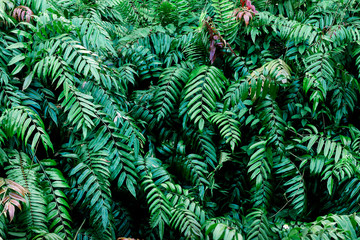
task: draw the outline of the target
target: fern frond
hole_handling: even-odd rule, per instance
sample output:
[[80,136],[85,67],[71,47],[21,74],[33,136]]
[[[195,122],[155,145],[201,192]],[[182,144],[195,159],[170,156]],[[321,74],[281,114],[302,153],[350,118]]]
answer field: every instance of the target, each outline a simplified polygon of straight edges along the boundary
[[[323,176],[322,180],[327,180],[327,189],[330,195],[334,195],[336,188],[337,190],[337,186],[344,182],[346,182],[345,185],[347,189],[349,185],[356,183],[357,179],[349,182],[346,180],[350,180],[358,171],[357,160],[350,155],[345,156],[347,157],[342,158],[336,162],[332,159],[330,161],[326,161],[326,168],[321,172]],[[356,196],[357,188],[353,192],[344,194],[343,196],[350,194],[347,200],[349,200]],[[336,184],[336,179],[337,181],[340,184]],[[310,166],[310,170],[312,170],[311,165]],[[322,158],[321,160],[325,161]],[[319,163],[322,164],[324,163]]]
[[288,83],[289,81],[291,70],[289,66],[281,59],[277,59],[269,62],[265,64],[261,67],[253,71],[249,77],[248,75],[248,79],[250,86],[250,93],[251,99],[255,100],[255,99],[260,97],[264,97],[268,94],[271,96],[276,96],[277,88],[278,85]]
[[229,1],[217,0],[213,0],[212,3],[213,8],[214,6],[215,12],[215,22],[220,35],[224,36],[225,40],[227,40],[230,44],[234,41],[238,31],[238,26],[239,22],[236,21],[234,16],[233,15],[233,11],[235,10],[235,6],[233,2]]
[[138,77],[137,73],[134,69],[137,67],[130,64],[125,64],[121,66],[119,72],[120,77],[123,81],[123,86],[127,91],[128,85],[135,85],[136,79],[136,77]]
[[164,239],[163,238],[165,227],[165,225],[169,225],[170,221],[170,217],[173,215],[171,211],[172,207],[170,203],[165,196],[160,190],[154,183],[149,175],[145,175],[142,180],[142,185],[147,193],[147,198],[149,209],[151,215],[150,222],[152,228],[158,227],[159,231],[160,239]]
[[[1,22],[2,22],[9,24],[10,26],[14,25],[14,22],[12,18],[11,20],[11,18],[6,12],[6,11],[9,6],[7,6],[11,3],[5,2],[1,2],[0,5],[0,18]],[[4,23],[2,23],[0,23],[2,24]]]
[[0,194],[2,201],[1,203],[3,208],[1,213],[5,215],[6,216],[8,215],[11,222],[13,220],[15,212],[15,207],[19,208],[20,211],[21,209],[21,202],[26,202],[25,197],[28,192],[29,194],[28,190],[19,184],[11,180],[7,179],[0,178]]
[[250,213],[246,216],[246,218],[249,223],[249,230],[247,235],[247,239],[270,239],[273,235],[273,233],[270,227],[270,223],[266,215],[266,211],[265,213],[264,210],[258,209],[252,209]]
[[137,196],[135,190],[137,175],[134,162],[133,151],[130,146],[127,145],[130,140],[125,136],[120,133],[119,127],[111,120],[106,117],[99,117],[100,121],[99,122],[97,131],[92,135],[93,139],[89,142],[89,146],[94,152],[104,149],[108,153],[107,160],[111,163],[109,168],[110,172],[110,179],[114,180],[118,177],[118,188],[122,187],[124,183],[133,196]]
[[34,239],[39,240],[37,239],[42,240],[60,240],[64,239],[64,238],[55,233],[43,233],[39,234],[32,239],[36,240]]
[[254,208],[258,208],[265,209],[269,207],[270,202],[273,192],[273,188],[269,180],[265,180],[267,181],[263,181],[260,187],[258,189],[256,186],[251,189],[252,195],[251,199]]
[[78,205],[86,203],[86,206],[90,213],[91,225],[101,232],[105,232],[111,225],[112,218],[111,211],[111,195],[109,179],[110,178],[109,163],[106,158],[108,154],[106,151],[102,150],[95,151],[89,148],[89,145],[79,142],[74,154],[64,155],[64,157],[71,157],[75,163],[74,166],[69,173],[69,176],[75,178],[75,182],[80,187],[75,189],[73,185],[71,191],[74,196],[74,204]]
[[170,114],[173,110],[175,105],[178,101],[180,97],[180,94],[184,85],[188,78],[189,73],[185,69],[176,67],[171,67],[164,70],[160,77],[158,85],[160,86],[156,93],[153,100],[153,104],[156,109],[155,112],[158,122],[160,121]]
[[[47,210],[47,219],[50,223],[49,230],[54,232],[58,238],[65,239],[72,239],[72,229],[71,225],[72,219],[69,213],[70,207],[67,197],[61,189],[66,189],[70,188],[65,178],[59,169],[53,167],[57,165],[55,161],[51,159],[45,159],[39,162],[39,164],[42,169],[44,175],[47,182],[47,186],[44,189],[47,195],[47,203],[48,201]],[[45,234],[40,236],[45,239],[49,238],[51,239],[53,238]]]
[[61,38],[62,42],[61,46],[64,52],[63,58],[69,65],[73,64],[73,69],[87,77],[90,72],[92,76],[96,81],[100,81],[100,67],[99,63],[96,59],[98,56],[83,46],[82,46],[80,42],[72,40],[70,37],[66,37]]
[[287,158],[279,158],[277,164],[273,167],[276,169],[276,173],[283,178],[291,178],[282,185],[286,193],[286,197],[295,211],[299,216],[305,212],[307,206],[306,191],[303,175],[298,168],[294,162]]
[[314,111],[317,108],[318,104],[325,101],[327,93],[328,86],[326,86],[332,82],[335,75],[334,67],[334,63],[331,57],[328,53],[315,52],[315,53],[306,58],[305,63],[306,61],[306,72],[310,76],[309,80],[305,86],[304,83],[304,89],[306,85],[306,89],[306,92],[313,84],[315,88],[310,97],[310,101],[313,101],[313,107]]
[[27,188],[30,194],[27,200],[26,206],[22,212],[19,215],[17,219],[20,229],[25,229],[28,236],[34,236],[38,231],[42,231],[49,232],[47,224],[48,224],[47,215],[47,204],[46,195],[41,187],[40,177],[37,171],[37,167],[32,161],[27,154],[22,152],[12,151],[9,155],[9,165],[6,169],[8,178],[14,181]]
[[145,142],[145,138],[141,131],[141,130],[137,125],[134,119],[123,111],[118,111],[115,118],[114,117],[114,122],[119,129],[120,131],[119,133],[124,136],[128,139],[127,145],[131,148],[133,149],[134,155],[135,158],[139,158],[138,157],[142,151],[142,146],[143,146]]
[[72,86],[68,86],[68,89],[64,89],[59,96],[59,100],[63,100],[61,104],[64,112],[68,112],[67,117],[68,121],[74,126],[76,130],[82,129],[84,137],[86,137],[88,130],[92,129],[95,125],[93,119],[97,118],[95,105],[92,102],[93,98],[89,95],[82,93]]
[[236,146],[240,143],[241,139],[240,124],[238,121],[233,118],[235,114],[229,111],[225,111],[224,113],[215,113],[210,115],[209,121],[212,123],[217,125],[220,131],[220,133],[223,139],[225,139],[226,143],[230,144],[231,150],[234,151]]
[[12,109],[10,108],[21,106],[22,99],[25,98],[25,97],[22,91],[21,91],[15,86],[9,83],[9,84],[2,86],[0,86],[0,108],[3,112],[6,109]]
[[172,217],[171,218],[170,225],[171,223],[172,228],[177,229],[187,238],[196,239],[202,239],[203,235],[201,231],[201,227],[200,223],[196,220],[196,216],[193,212],[186,209],[180,204],[180,205],[175,206],[171,213]]
[[[333,238],[346,239],[356,239],[358,236],[357,224],[359,224],[360,220],[359,216],[355,215],[356,214],[350,215],[339,215],[329,214],[328,216],[324,216],[318,217],[316,221],[303,225],[297,228],[294,228],[290,230],[288,235],[295,234],[302,239],[329,239]],[[306,231],[301,231],[304,229],[309,229]]]
[[260,129],[259,133],[265,135],[270,144],[274,144],[275,148],[276,146],[280,152],[280,153],[284,153],[285,149],[285,137],[286,123],[282,117],[282,113],[280,109],[277,104],[277,102],[267,96],[266,96],[260,104],[256,106],[256,111],[258,112],[260,121],[261,121],[263,127]]
[[149,88],[151,89],[148,91],[138,91],[133,95],[136,95],[134,101],[134,103],[130,112],[132,117],[139,122],[148,129],[151,130],[154,128],[157,122],[155,116],[154,112],[151,105],[151,101],[154,97],[155,91],[157,91],[153,88]]
[[136,68],[137,73],[142,80],[148,79],[152,77],[159,77],[162,63],[160,62],[155,54],[151,53],[150,49],[146,48],[142,46],[136,46],[132,45],[131,47],[126,47],[122,49],[121,50],[121,54],[123,58],[124,63],[130,63],[137,67]]
[[128,23],[133,25],[135,26],[139,23],[140,19],[138,18],[140,18],[138,14],[135,10],[134,6],[131,4],[133,3],[126,0],[118,0],[115,8],[121,15],[122,19]]
[[161,160],[154,157],[150,157],[148,153],[144,158],[143,160],[139,160],[137,166],[138,164],[137,171],[140,172],[141,177],[143,174],[150,175],[155,185],[159,187],[160,186],[164,183],[172,180],[171,176],[167,170],[166,169],[166,165],[162,164]]
[[102,88],[101,86],[89,81],[82,85],[83,89],[83,90],[93,97],[93,101],[95,105],[99,105],[99,108],[101,111],[109,116],[116,116],[116,113],[124,109],[126,109],[125,97],[123,94],[119,93],[114,93]]
[[118,203],[114,202],[113,205],[113,214],[115,221],[114,223],[116,232],[116,236],[130,237],[132,233],[132,222],[133,220],[129,214],[129,212]]
[[195,149],[197,153],[202,155],[205,156],[205,161],[208,166],[210,166],[215,169],[218,162],[217,155],[217,151],[216,146],[212,138],[213,134],[214,136],[216,134],[212,131],[210,130],[199,132],[198,130],[194,130],[192,131],[186,132],[186,137],[182,138],[186,141],[187,144],[195,143]]
[[[6,238],[7,234],[7,225],[8,225],[4,214],[3,213],[0,217],[0,237],[4,239]],[[0,207],[0,211],[3,211],[3,207],[1,205]]]
[[205,221],[207,217],[207,215],[205,211],[199,203],[195,201],[194,197],[191,196],[189,190],[185,189],[183,189],[180,185],[172,183],[168,181],[162,184],[162,185],[167,191],[166,195],[167,199],[171,202],[172,206],[181,205],[182,205],[183,208],[188,210],[194,213],[196,217],[196,220],[202,225]]
[[251,180],[255,180],[255,183],[256,189],[259,189],[263,183],[265,181],[269,179],[271,175],[272,164],[272,160],[267,158],[268,155],[266,146],[267,142],[265,141],[260,141],[256,143],[255,143],[250,146],[250,149],[254,151],[254,153],[252,153],[250,157],[250,161],[248,163],[248,170],[249,174],[251,174],[250,178]]
[[207,179],[208,172],[207,168],[207,164],[202,161],[203,157],[197,154],[190,154],[186,155],[185,151],[185,147],[183,144],[183,142],[179,142],[177,147],[178,153],[178,164],[180,168],[180,169],[186,177],[188,179],[195,185],[198,186],[202,185],[206,187],[209,183]]
[[341,79],[335,79],[338,80],[334,84],[336,87],[333,93],[332,92],[331,105],[335,113],[335,123],[340,124],[341,120],[350,113],[354,111],[355,107],[355,103],[357,102],[358,98],[356,93],[359,88],[357,80],[350,74],[345,71],[341,75]]
[[100,53],[105,56],[111,55],[116,56],[117,54],[113,46],[110,35],[103,26],[104,24],[97,12],[91,11],[91,18],[87,18],[83,19],[81,18],[76,18],[71,21],[79,30],[79,38],[82,39],[84,45],[88,49],[94,49],[96,53]]
[[295,45],[302,42],[306,42],[310,45],[319,40],[320,36],[321,30],[314,26],[310,24],[306,24],[295,20],[289,20],[281,16],[276,16],[268,12],[260,12],[255,15],[261,25],[267,25],[272,26],[273,30],[276,31],[277,35],[283,39],[295,41]]
[[149,40],[151,41],[154,52],[159,58],[159,59],[163,59],[169,52],[172,45],[173,38],[166,34],[161,34],[157,33],[159,34],[154,34],[150,35],[150,39]]
[[0,64],[0,80],[1,85],[8,85],[9,83],[10,77],[8,73],[6,68],[1,66]]
[[8,137],[12,137],[16,134],[19,139],[20,137],[26,146],[31,136],[32,136],[31,146],[31,150],[34,154],[38,143],[41,141],[46,150],[50,147],[53,151],[53,146],[49,136],[45,129],[44,123],[43,122],[39,115],[32,110],[26,107],[19,107],[21,106],[5,111],[1,117],[0,120],[3,124],[4,132]]
[[223,92],[224,82],[226,83],[227,81],[223,74],[220,70],[215,67],[204,66],[200,66],[192,71],[186,84],[184,91],[184,97],[182,103],[182,109],[186,106],[186,110],[187,114],[190,118],[198,127],[201,132],[204,129],[205,121],[210,115],[214,110],[216,106],[216,100],[222,96]]
[[228,87],[228,88],[224,95],[223,99],[224,105],[224,110],[229,110],[240,103],[240,101],[243,101],[248,97],[249,93],[249,85],[248,81],[238,81],[233,83]]
[[327,138],[320,134],[316,132],[314,133],[316,134],[310,134],[306,136],[303,137],[302,141],[303,143],[308,142],[307,147],[308,150],[312,149],[312,148],[316,142],[317,143],[316,152],[318,154],[322,153],[325,157],[329,159],[333,157],[334,157],[336,163],[337,162],[338,162],[340,158],[346,158],[346,156],[351,154],[352,153],[348,150],[341,144],[340,143]]

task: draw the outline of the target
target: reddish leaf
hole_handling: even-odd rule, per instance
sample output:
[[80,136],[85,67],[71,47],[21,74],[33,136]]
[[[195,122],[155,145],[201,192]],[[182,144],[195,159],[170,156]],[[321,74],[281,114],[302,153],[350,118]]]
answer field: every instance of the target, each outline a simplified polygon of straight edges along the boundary
[[14,217],[15,211],[15,207],[9,202],[7,202],[4,206],[3,210],[3,214],[4,212],[6,216],[6,212],[7,214],[8,212],[10,219],[11,222]]
[[251,9],[254,13],[258,13],[258,11],[256,10],[254,5],[252,5],[247,8]]
[[0,195],[1,195],[5,192],[7,191],[3,188],[1,189],[0,190]]
[[239,13],[237,17],[238,20],[240,20],[244,14],[246,12],[243,11]]
[[210,44],[210,58],[211,64],[213,64],[216,58],[215,52],[216,52],[215,42],[213,39]]
[[15,193],[10,193],[9,196],[13,199],[20,200],[18,201],[26,202],[25,198]]
[[250,13],[246,12],[243,17],[243,18],[245,22],[246,26],[248,26],[250,18],[252,18],[252,15]]
[[3,198],[2,201],[3,204],[7,202],[10,198],[11,197],[7,196]]
[[30,22],[31,19],[34,14],[32,10],[29,7],[25,6],[17,6],[13,11],[12,17],[19,21],[23,21]]
[[7,179],[5,180],[9,188],[15,191],[24,196],[26,196],[24,195],[29,192],[28,191],[27,189],[23,187],[19,184],[11,180]]
[[5,182],[4,178],[0,178],[0,187],[4,185],[5,183]]
[[15,207],[18,207],[21,211],[22,209],[20,201],[21,202],[26,202],[25,198],[24,197],[28,192],[28,190],[12,180],[0,178],[0,183],[4,183],[6,184],[2,184],[2,188],[0,189],[0,193],[2,201],[1,202],[3,205],[3,212],[6,216],[7,212],[11,221],[13,220],[15,213]]
[[253,6],[250,0],[247,0],[246,3],[246,5],[247,9],[251,10],[255,13],[254,14],[259,12],[256,10],[254,4]]
[[21,210],[22,210],[21,205],[19,202],[13,199],[11,199],[10,202]]
[[21,15],[21,18],[19,19],[20,22],[20,20],[21,19],[24,20],[25,18],[25,16],[26,12],[24,11],[22,11],[20,15]]

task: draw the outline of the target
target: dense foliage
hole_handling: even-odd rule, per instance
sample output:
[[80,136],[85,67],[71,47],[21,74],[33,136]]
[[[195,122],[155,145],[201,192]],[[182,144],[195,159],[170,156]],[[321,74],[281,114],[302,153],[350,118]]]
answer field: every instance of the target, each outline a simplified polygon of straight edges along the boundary
[[360,208],[360,119],[359,115],[360,17],[359,0],[167,0],[0,0],[0,150],[1,162],[0,194],[1,198],[0,239],[114,239],[121,237],[152,239],[357,239],[360,235],[360,216],[356,214]]

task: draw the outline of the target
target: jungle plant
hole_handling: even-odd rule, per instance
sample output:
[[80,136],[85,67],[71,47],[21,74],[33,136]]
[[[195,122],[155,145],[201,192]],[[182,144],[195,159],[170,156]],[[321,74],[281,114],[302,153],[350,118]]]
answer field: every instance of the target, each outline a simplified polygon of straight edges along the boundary
[[202,239],[356,239],[360,237],[360,163],[359,87],[360,55],[360,20],[358,0],[320,0],[316,1],[228,0],[131,0],[0,0],[0,169],[0,239],[7,239]]

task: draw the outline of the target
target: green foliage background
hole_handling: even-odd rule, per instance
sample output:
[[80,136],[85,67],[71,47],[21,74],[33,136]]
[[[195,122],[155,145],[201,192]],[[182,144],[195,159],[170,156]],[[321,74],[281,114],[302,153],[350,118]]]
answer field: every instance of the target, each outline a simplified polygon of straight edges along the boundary
[[252,0],[167,0],[0,0],[0,176],[18,183],[29,191],[23,199],[9,190],[1,190],[0,238],[5,239],[113,239],[120,237],[155,239],[357,239],[360,235],[360,217],[357,213],[360,207],[360,119],[359,115],[360,17],[358,0]]

